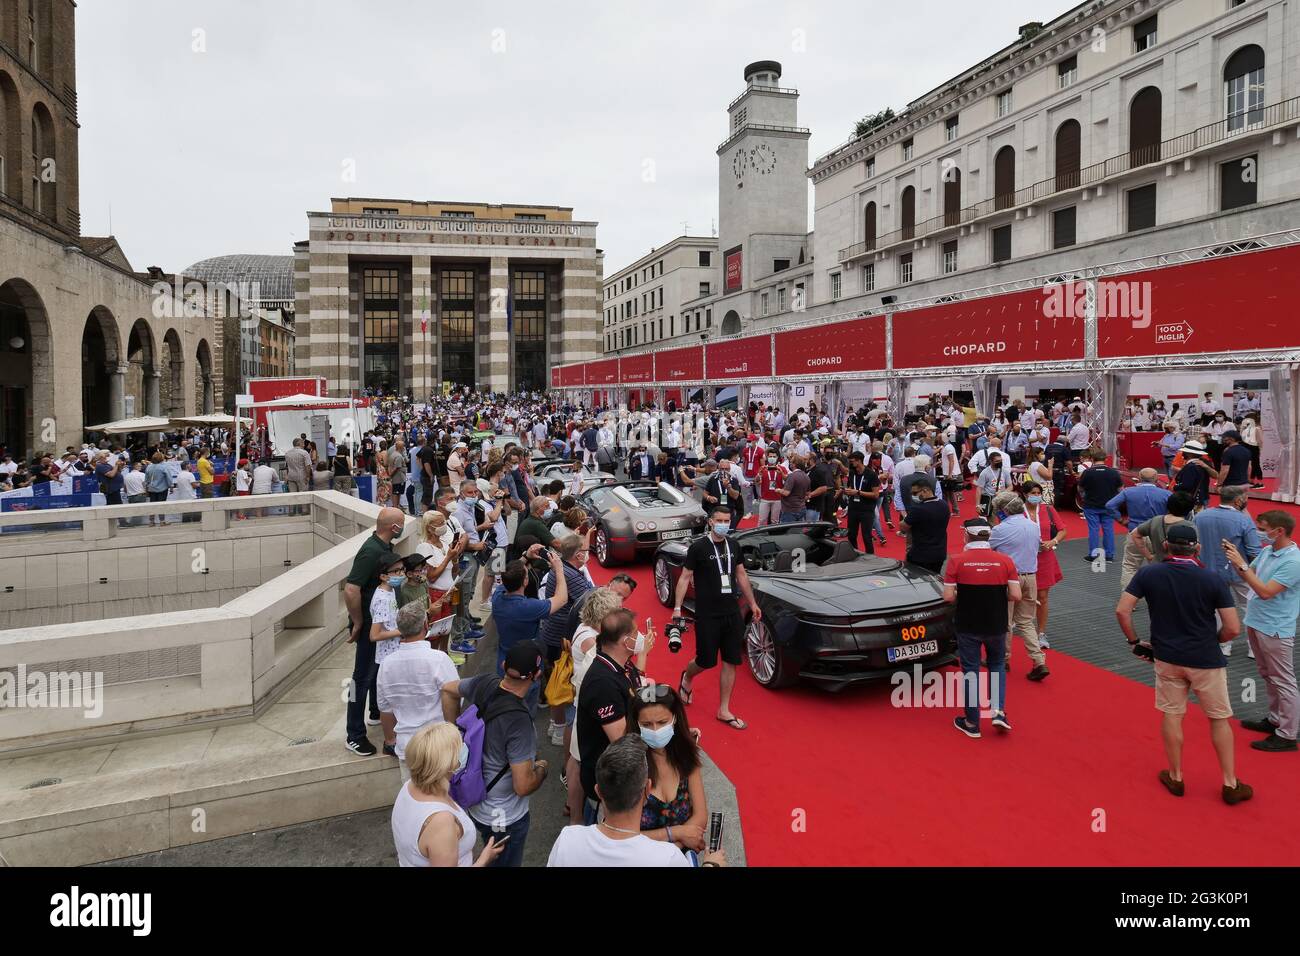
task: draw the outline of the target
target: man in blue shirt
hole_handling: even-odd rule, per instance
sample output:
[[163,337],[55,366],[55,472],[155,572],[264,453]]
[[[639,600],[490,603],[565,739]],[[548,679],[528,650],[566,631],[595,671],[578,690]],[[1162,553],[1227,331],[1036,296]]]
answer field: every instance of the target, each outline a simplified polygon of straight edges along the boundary
[[[501,582],[494,590],[491,598],[492,618],[498,635],[497,673],[502,676],[506,656],[511,647],[522,640],[538,640],[540,622],[566,605],[568,598],[567,582],[559,556],[555,551],[548,551],[548,559],[555,584],[552,596],[548,599],[526,598],[525,591],[528,580],[528,570],[525,560],[516,560],[507,564],[500,577]],[[536,544],[530,551],[537,552],[542,549]]]
[[[1041,531],[1038,523],[1027,518],[1024,501],[1014,492],[1003,492],[992,500],[993,512],[1007,516],[992,529],[990,544],[993,550],[1008,555],[1015,563],[1019,578],[1021,598],[1011,604],[1011,635],[1021,637],[1033,665],[1027,676],[1031,681],[1040,681],[1050,674],[1038,637],[1037,622],[1037,583],[1038,557],[1041,541]],[[1009,673],[1013,642],[1008,639],[1006,660]]]
[[1268,719],[1242,721],[1244,729],[1270,734],[1267,738],[1252,742],[1252,748],[1268,752],[1293,752],[1297,750],[1296,736],[1300,723],[1300,701],[1294,667],[1294,647],[1297,618],[1300,614],[1300,551],[1293,540],[1296,520],[1283,510],[1271,510],[1258,515],[1256,523],[1263,547],[1251,564],[1231,543],[1223,546],[1227,559],[1253,592],[1248,604],[1245,619],[1247,638],[1261,676],[1265,680],[1269,701]]
[[1123,489],[1106,503],[1106,509],[1113,513],[1124,512],[1126,527],[1130,533],[1126,536],[1121,569],[1121,588],[1126,587],[1136,572],[1145,562],[1145,557],[1135,544],[1132,532],[1150,518],[1167,513],[1167,505],[1171,492],[1155,485],[1157,474],[1154,468],[1144,468],[1139,472],[1137,485]]
[[[1222,490],[1219,506],[1203,510],[1194,519],[1200,541],[1207,543],[1202,555],[1204,565],[1215,572],[1228,587],[1233,596],[1239,614],[1244,615],[1252,590],[1233,569],[1220,545],[1225,541],[1230,542],[1247,561],[1253,561],[1261,549],[1260,538],[1254,523],[1244,512],[1248,502],[1247,489],[1227,488]],[[1224,656],[1231,654],[1232,643],[1220,644]]]
[[[1185,790],[1181,761],[1183,734],[1182,724],[1190,692],[1195,691],[1197,699],[1210,724],[1211,737],[1222,773],[1222,799],[1231,806],[1251,798],[1254,790],[1236,777],[1232,729],[1227,721],[1233,716],[1228,692],[1226,663],[1215,645],[1230,640],[1241,630],[1232,597],[1223,581],[1195,560],[1201,549],[1195,525],[1180,524],[1170,528],[1166,544],[1168,559],[1142,567],[1125,589],[1116,608],[1116,618],[1135,654],[1154,662],[1156,708],[1162,712],[1162,735],[1169,768],[1159,772],[1159,781],[1173,796],[1182,797]],[[1140,643],[1131,616],[1141,599],[1147,600],[1151,626],[1150,644]]]

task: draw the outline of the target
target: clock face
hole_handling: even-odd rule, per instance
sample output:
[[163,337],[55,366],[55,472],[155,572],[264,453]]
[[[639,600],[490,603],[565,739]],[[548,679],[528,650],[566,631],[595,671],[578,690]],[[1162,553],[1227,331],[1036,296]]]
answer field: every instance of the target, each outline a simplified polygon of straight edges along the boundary
[[748,156],[746,150],[742,147],[736,151],[733,157],[733,174],[738,181],[742,181],[745,175],[746,169],[749,164]]
[[759,144],[750,151],[750,163],[758,173],[765,175],[773,171],[776,164],[776,154],[768,144]]

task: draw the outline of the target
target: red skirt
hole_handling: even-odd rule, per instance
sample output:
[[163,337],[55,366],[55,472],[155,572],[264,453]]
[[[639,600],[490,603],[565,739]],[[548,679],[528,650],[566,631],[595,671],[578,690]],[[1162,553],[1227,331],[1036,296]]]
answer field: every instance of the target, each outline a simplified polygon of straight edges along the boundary
[[1038,568],[1036,578],[1036,585],[1039,590],[1047,590],[1063,580],[1063,573],[1055,550],[1044,550],[1039,552],[1038,559]]

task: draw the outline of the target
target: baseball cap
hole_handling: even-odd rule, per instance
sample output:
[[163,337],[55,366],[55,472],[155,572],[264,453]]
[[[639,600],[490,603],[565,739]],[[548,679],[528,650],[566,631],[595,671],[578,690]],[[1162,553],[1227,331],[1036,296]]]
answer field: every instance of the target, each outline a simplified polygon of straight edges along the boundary
[[1166,531],[1166,541],[1175,544],[1197,544],[1199,539],[1195,525],[1190,523],[1181,523],[1170,526]]
[[506,653],[504,663],[504,668],[508,675],[512,672],[522,678],[528,679],[534,676],[541,670],[543,661],[542,653],[536,642],[531,640],[523,640],[512,646]]

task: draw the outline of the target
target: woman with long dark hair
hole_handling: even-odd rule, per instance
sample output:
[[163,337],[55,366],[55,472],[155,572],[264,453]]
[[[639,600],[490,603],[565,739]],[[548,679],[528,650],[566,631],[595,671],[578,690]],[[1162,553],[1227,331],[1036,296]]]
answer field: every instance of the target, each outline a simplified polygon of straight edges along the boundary
[[669,684],[643,686],[634,696],[627,717],[627,731],[642,737],[648,748],[651,789],[642,811],[641,832],[650,838],[673,843],[683,850],[704,851],[708,812],[697,743],[689,725],[685,708],[677,692]]

